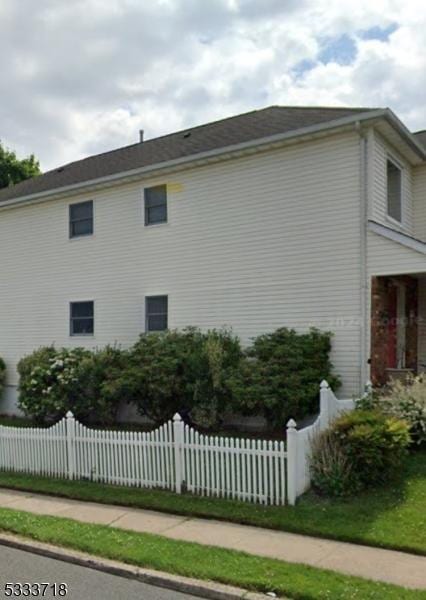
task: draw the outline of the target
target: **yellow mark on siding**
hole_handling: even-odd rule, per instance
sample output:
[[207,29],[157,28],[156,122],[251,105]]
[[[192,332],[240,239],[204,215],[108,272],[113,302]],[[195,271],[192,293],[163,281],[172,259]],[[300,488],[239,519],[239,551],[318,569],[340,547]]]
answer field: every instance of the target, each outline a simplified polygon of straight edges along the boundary
[[180,183],[168,183],[167,186],[167,191],[172,193],[176,193],[184,191],[183,190],[183,185]]

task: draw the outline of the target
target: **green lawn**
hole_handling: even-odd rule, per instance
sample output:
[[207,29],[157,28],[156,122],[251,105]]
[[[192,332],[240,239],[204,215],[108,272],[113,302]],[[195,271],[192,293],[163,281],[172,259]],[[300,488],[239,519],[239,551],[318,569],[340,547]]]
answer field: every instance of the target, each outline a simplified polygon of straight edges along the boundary
[[426,600],[426,591],[409,590],[395,586],[370,581],[325,570],[254,556],[239,552],[173,540],[149,534],[142,534],[115,529],[105,526],[81,523],[65,518],[43,516],[2,508],[0,512],[0,530],[11,532],[42,541],[86,552],[91,554],[132,564],[205,580],[212,580],[262,592],[273,592],[293,599],[374,600]]
[[311,493],[302,497],[296,507],[270,507],[213,498],[205,498],[189,495],[177,495],[166,491],[119,487],[81,481],[56,480],[42,477],[0,472],[0,486],[11,488],[58,495],[65,497],[90,501],[131,506],[190,516],[219,519],[258,526],[400,550],[426,555],[426,450],[411,453],[406,468],[398,481],[386,488],[378,489],[347,500],[330,500],[322,499]]

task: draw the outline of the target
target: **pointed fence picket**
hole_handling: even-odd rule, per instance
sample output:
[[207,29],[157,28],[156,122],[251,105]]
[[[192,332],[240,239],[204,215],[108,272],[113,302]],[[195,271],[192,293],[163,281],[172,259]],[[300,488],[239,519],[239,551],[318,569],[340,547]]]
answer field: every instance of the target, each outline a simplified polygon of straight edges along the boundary
[[184,423],[179,414],[156,430],[149,432],[108,431],[92,429],[78,422],[71,413],[50,428],[24,428],[0,426],[0,470],[23,472],[55,477],[90,480],[117,485],[169,489],[181,494],[183,490],[203,496],[212,496],[272,505],[295,504],[296,498],[310,486],[309,457],[312,437],[325,428],[339,412],[353,408],[354,400],[337,400],[326,382],[322,382],[320,392],[320,414],[311,426],[298,430],[293,419],[287,424],[287,442],[204,435]]
[[284,442],[279,442],[251,439],[241,439],[204,435],[185,424],[182,446],[184,478],[187,490],[195,494],[235,499],[265,504],[284,504],[286,496],[285,462],[286,456]]

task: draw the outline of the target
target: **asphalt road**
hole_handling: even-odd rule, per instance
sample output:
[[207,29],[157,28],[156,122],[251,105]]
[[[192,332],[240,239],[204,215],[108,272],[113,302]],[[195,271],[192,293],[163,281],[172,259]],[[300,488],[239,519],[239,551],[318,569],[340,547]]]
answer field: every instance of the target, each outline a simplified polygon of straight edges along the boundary
[[2,546],[0,546],[0,598],[36,597],[37,596],[25,594],[15,595],[19,588],[15,588],[13,594],[9,596],[5,593],[5,583],[39,583],[46,582],[59,584],[67,583],[67,596],[59,595],[59,587],[55,596],[52,587],[47,588],[45,595],[39,595],[38,597],[50,598],[64,598],[72,600],[195,600],[195,597],[170,590],[155,587],[133,580],[124,578],[87,568],[48,558],[27,552]]

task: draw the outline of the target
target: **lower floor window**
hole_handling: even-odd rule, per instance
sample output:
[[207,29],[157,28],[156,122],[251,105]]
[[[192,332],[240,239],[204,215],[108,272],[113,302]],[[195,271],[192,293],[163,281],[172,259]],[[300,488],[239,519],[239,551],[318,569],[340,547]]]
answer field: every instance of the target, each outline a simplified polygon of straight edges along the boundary
[[165,331],[168,327],[168,296],[151,296],[146,298],[146,303],[145,307],[146,315],[146,331],[148,332]]
[[79,335],[94,335],[94,301],[84,301],[82,302],[70,302],[70,333],[72,336]]

